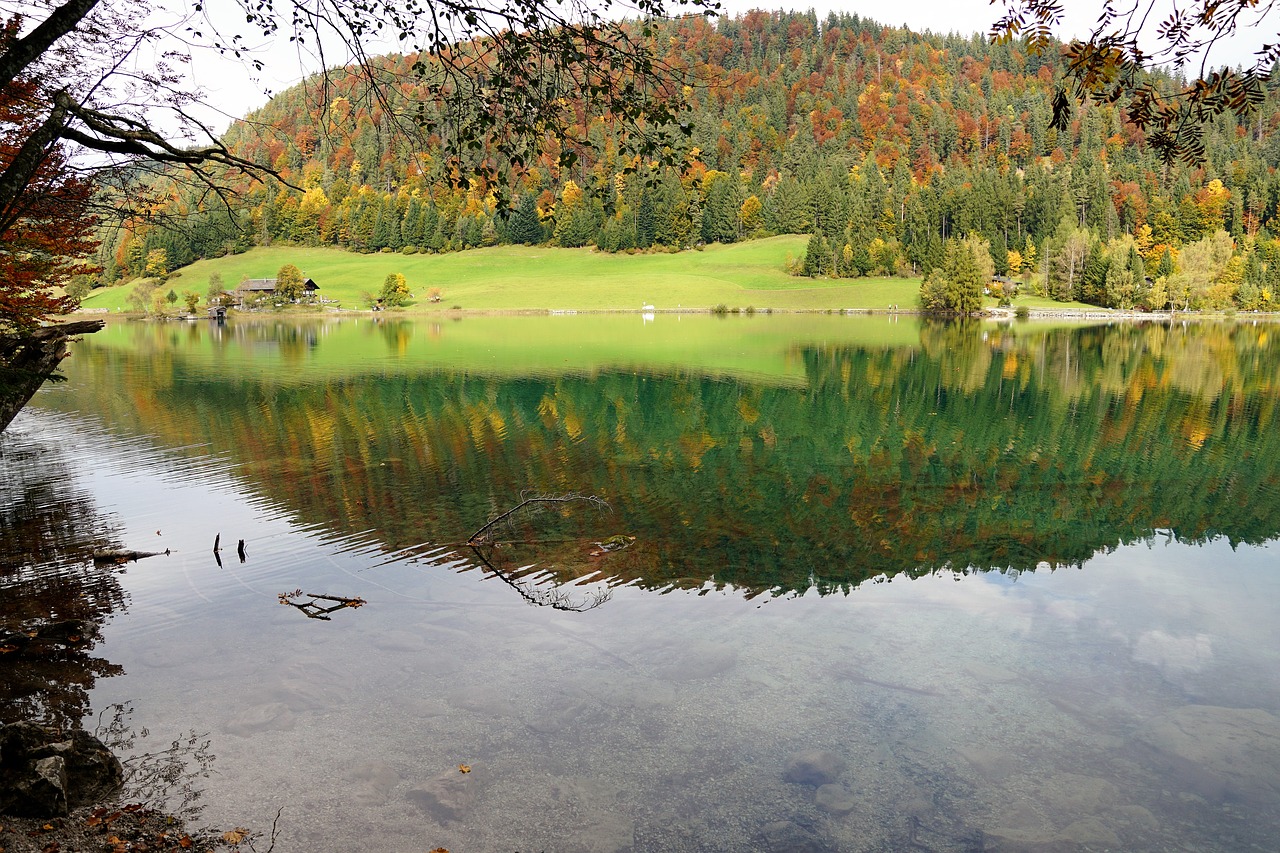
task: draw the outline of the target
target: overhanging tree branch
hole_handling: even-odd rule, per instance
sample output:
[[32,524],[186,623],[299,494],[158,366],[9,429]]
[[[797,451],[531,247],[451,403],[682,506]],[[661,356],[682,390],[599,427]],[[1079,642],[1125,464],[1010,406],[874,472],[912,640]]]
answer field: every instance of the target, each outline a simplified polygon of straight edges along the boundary
[[[75,29],[100,0],[68,0],[60,6],[55,7],[48,17],[27,35],[19,39],[11,38],[0,57],[0,89],[7,88],[48,51],[55,42]],[[14,36],[21,18],[14,15],[6,24],[11,30],[10,37]]]
[[[1072,100],[1116,104],[1124,107],[1131,122],[1148,132],[1148,142],[1167,161],[1177,158],[1194,165],[1205,158],[1200,129],[1205,122],[1228,111],[1242,117],[1262,104],[1265,83],[1280,57],[1280,44],[1264,44],[1256,52],[1253,66],[1241,69],[1213,68],[1214,51],[1226,37],[1260,24],[1276,7],[1276,0],[1196,0],[1184,5],[1171,3],[1152,33],[1148,23],[1157,15],[1158,0],[1107,0],[1090,36],[1060,46],[1069,72],[1053,103],[1052,127],[1064,129],[1070,120]],[[1058,0],[1000,0],[1006,12],[992,27],[991,38],[997,43],[1022,38],[1031,52],[1042,53],[1057,47],[1053,32],[1064,20],[1064,5]],[[1198,58],[1197,76],[1184,86],[1153,86],[1149,72],[1164,66],[1178,74]],[[1154,46],[1144,49],[1141,40]]]

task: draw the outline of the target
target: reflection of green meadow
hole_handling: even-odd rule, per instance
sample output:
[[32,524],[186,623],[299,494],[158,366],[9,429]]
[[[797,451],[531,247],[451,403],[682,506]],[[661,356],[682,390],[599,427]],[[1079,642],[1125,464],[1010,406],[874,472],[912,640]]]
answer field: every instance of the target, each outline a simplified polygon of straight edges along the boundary
[[920,329],[914,317],[785,315],[726,316],[658,314],[650,321],[635,313],[539,317],[471,316],[453,319],[424,317],[398,319],[390,315],[278,320],[269,315],[233,318],[220,328],[207,319],[191,323],[113,322],[93,337],[93,345],[152,353],[157,359],[179,353],[186,367],[269,377],[284,383],[354,375],[414,373],[436,368],[494,375],[538,375],[587,374],[619,369],[695,371],[702,375],[748,375],[795,382],[804,379],[803,348],[918,346]]
[[[918,302],[919,279],[877,278],[835,280],[794,277],[784,272],[787,260],[804,254],[805,237],[784,236],[675,254],[608,254],[586,249],[507,246],[440,255],[358,254],[330,248],[260,247],[243,254],[197,262],[179,271],[180,275],[161,285],[180,296],[189,289],[205,296],[211,275],[218,273],[227,289],[232,289],[244,278],[274,277],[284,264],[294,264],[320,285],[319,295],[346,308],[367,308],[363,293],[377,294],[388,273],[404,273],[416,300],[408,311],[448,313],[455,305],[467,311],[535,310],[639,310],[645,304],[660,310],[705,310],[713,307],[802,310],[887,309],[892,305],[914,311]],[[127,299],[133,283],[94,291],[83,307],[129,310]],[[440,303],[428,303],[426,293],[433,286],[444,291]]]

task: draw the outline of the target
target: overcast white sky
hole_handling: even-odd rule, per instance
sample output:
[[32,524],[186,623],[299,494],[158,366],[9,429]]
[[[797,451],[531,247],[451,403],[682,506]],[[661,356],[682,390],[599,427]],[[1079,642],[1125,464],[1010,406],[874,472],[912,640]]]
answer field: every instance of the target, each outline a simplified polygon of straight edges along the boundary
[[[256,75],[243,63],[233,62],[206,55],[195,55],[193,69],[196,80],[208,93],[208,102],[224,112],[224,116],[209,121],[221,130],[234,118],[242,116],[266,102],[265,88],[277,93],[301,79],[304,69],[317,70],[314,61],[306,62],[294,46],[284,45],[261,53],[268,67]],[[1003,12],[1003,5],[992,5],[986,0],[908,0],[898,3],[872,2],[868,0],[821,0],[814,3],[794,4],[790,8],[813,9],[822,17],[830,10],[856,13],[888,25],[905,25],[916,31],[986,33]],[[1100,6],[1099,2],[1074,0],[1069,6],[1069,16],[1058,34],[1063,38],[1088,33]],[[1250,52],[1275,32],[1275,25],[1236,40],[1238,44],[1222,46],[1215,54],[1220,62],[1250,64]],[[754,8],[780,8],[754,0],[722,0],[726,14],[738,14]],[[186,5],[191,0],[172,0],[172,7]],[[340,57],[328,57],[331,64]]]

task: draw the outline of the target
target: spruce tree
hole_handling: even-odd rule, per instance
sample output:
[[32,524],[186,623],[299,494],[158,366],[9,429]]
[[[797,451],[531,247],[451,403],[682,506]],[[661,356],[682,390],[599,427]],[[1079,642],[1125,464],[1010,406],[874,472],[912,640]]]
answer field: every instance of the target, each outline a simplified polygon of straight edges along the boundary
[[639,248],[649,248],[654,244],[656,232],[656,218],[653,200],[647,188],[641,191],[636,217],[636,243]]
[[507,227],[508,240],[513,244],[536,245],[543,242],[543,227],[540,220],[535,197],[530,193],[523,193],[518,198]]

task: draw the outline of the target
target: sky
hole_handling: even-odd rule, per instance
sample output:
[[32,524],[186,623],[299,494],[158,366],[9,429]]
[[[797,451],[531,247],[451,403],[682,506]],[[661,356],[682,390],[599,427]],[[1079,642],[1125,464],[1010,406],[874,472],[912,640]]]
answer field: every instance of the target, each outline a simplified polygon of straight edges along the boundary
[[[245,63],[219,58],[206,51],[193,55],[192,70],[194,78],[207,94],[206,100],[214,109],[205,115],[208,122],[220,130],[231,122],[268,101],[266,91],[279,92],[299,81],[307,71],[318,70],[319,64],[314,58],[300,53],[296,45],[265,46],[259,53],[268,66],[261,72],[253,72]],[[992,5],[988,0],[916,0],[895,4],[865,0],[821,0],[789,7],[806,10],[812,8],[822,17],[832,10],[858,14],[889,25],[905,25],[914,31],[955,32],[967,35],[976,32],[986,33],[1003,12],[1003,4]],[[1057,34],[1062,38],[1087,35],[1100,7],[1100,0],[1068,3],[1069,15]],[[1274,26],[1240,38],[1221,48],[1215,55],[1225,62],[1249,63],[1249,53],[1276,30]],[[754,8],[780,8],[781,3],[773,5],[752,0],[721,0],[726,14],[739,14]],[[191,0],[170,0],[170,8],[184,8]],[[227,19],[226,28],[235,31],[236,25],[234,17]],[[617,6],[625,5],[625,0],[613,0]],[[330,65],[339,57],[329,56]],[[233,5],[214,3],[213,7]]]

